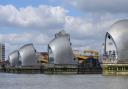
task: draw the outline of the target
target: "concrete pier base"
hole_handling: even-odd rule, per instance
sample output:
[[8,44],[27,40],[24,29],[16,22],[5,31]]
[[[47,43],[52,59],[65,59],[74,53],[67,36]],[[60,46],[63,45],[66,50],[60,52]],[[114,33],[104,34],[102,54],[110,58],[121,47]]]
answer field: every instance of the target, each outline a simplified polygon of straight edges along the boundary
[[44,65],[46,66],[31,67],[10,67],[10,66],[0,69],[4,72],[9,73],[13,73],[24,74],[22,73],[27,74],[41,74],[39,73],[44,74],[101,74],[102,72],[102,70],[98,68],[81,68],[80,66],[80,68],[76,65]]
[[110,63],[112,64],[108,63],[110,64],[107,63],[106,64],[102,64],[103,74],[104,75],[128,75],[128,64],[116,64],[112,63],[114,64]]

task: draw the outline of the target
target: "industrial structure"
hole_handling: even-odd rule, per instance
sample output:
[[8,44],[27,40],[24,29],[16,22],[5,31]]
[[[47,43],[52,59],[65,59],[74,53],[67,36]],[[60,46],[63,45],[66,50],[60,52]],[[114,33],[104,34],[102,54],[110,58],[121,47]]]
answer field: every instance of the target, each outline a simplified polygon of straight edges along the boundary
[[99,59],[99,53],[97,51],[93,50],[85,50],[83,51],[75,50],[73,51],[75,58],[79,64],[83,62],[85,60],[91,57],[92,59],[92,57],[97,60]]
[[79,70],[78,69],[79,73],[85,73],[85,71],[89,71],[91,72],[94,71],[92,72],[97,71],[95,72],[100,73],[102,69],[101,68],[99,60],[99,53],[97,51],[91,50],[83,50],[85,51],[74,50],[75,60],[77,60],[78,64],[79,68],[78,66]]
[[20,51],[17,50],[13,51],[13,52],[9,54],[8,59],[8,60],[10,64],[10,66],[19,66],[20,65],[19,58],[20,57],[19,52]]
[[[59,73],[73,73],[77,74],[98,73],[102,73],[105,75],[128,75],[128,36],[127,38],[128,30],[128,20],[120,20],[113,24],[110,29],[106,34],[105,36],[104,49],[103,60],[102,65],[99,61],[99,54],[97,51],[91,50],[86,50],[82,51],[76,50],[73,51],[71,46],[72,46],[71,42],[70,41],[70,35],[68,34],[63,30],[55,34],[55,38],[50,41],[48,45],[48,52],[37,52],[32,43],[31,44],[27,44],[23,46],[19,49],[14,51],[8,55],[8,59],[7,62],[9,62],[8,65],[3,65],[1,68],[6,72],[20,73],[24,72],[25,73],[29,71],[31,73],[33,73],[35,71],[37,73],[50,73],[54,74]],[[4,61],[5,59],[5,46],[4,44],[0,44],[0,61]]]
[[48,45],[48,50],[49,58],[48,56],[49,61],[49,64],[75,64],[73,52],[71,47],[70,36],[69,34],[68,34],[63,30],[61,31],[60,32],[55,34],[55,38],[53,40],[52,39]]
[[22,73],[26,72],[25,73],[29,72],[32,73],[35,71],[37,73],[73,73],[77,74],[89,73],[101,73],[101,66],[100,68],[98,59],[99,55],[98,52],[91,50],[86,50],[83,52],[79,54],[73,52],[71,45],[70,39],[70,35],[68,34],[63,30],[55,34],[55,38],[50,41],[48,45],[48,52],[37,52],[32,43],[28,44],[27,44],[23,46],[19,49],[14,51],[8,55],[8,60],[9,64],[5,66],[5,71],[7,72]]
[[[105,50],[105,55],[109,57],[109,59],[119,63],[124,62],[126,62],[124,63],[128,62],[128,54],[127,56],[128,52],[128,36],[127,38],[128,30],[128,20],[122,20],[118,21],[111,26],[110,31],[106,33],[105,40],[105,48],[104,52]],[[110,58],[111,57],[113,58]]]
[[118,74],[116,75],[120,74],[124,74],[128,75],[128,71],[127,73],[128,69],[128,36],[127,38],[128,32],[128,20],[121,20],[119,21],[118,21],[111,26],[110,31],[106,33],[105,40],[104,54],[105,58],[104,56],[105,59],[103,61],[103,73],[106,74],[113,74],[115,75]]
[[37,66],[38,64],[37,65],[37,60],[36,51],[33,45],[34,44],[27,44],[23,46],[19,49],[20,59],[19,59],[21,62],[21,66]]
[[36,51],[33,45],[34,44],[27,44],[23,46],[18,50],[14,51],[13,52],[9,54],[8,59],[10,66],[16,67],[20,66],[25,67],[25,66],[29,67],[33,66],[33,67],[38,65]]

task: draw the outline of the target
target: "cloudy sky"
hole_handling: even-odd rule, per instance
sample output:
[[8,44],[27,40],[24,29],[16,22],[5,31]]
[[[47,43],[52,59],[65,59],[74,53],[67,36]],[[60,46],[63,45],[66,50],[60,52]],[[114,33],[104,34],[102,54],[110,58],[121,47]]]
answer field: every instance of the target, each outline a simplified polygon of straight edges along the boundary
[[109,27],[115,22],[118,20],[123,19],[127,19],[128,17],[128,0],[1,0],[0,3],[0,42],[5,43],[6,47],[6,55],[12,51],[17,49],[23,45],[27,43],[33,43],[37,51],[47,51],[47,44],[48,44],[50,40],[54,38],[54,34],[59,31],[64,29],[66,32],[70,34],[73,49],[78,49],[82,50],[87,49],[97,50],[99,51],[101,50],[101,46],[104,41],[104,36],[107,31],[109,31]]

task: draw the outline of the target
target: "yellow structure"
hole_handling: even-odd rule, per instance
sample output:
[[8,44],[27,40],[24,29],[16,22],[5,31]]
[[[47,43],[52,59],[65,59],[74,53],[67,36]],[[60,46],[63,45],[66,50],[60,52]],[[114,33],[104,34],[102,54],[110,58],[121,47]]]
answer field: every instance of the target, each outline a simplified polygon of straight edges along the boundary
[[[96,51],[92,50],[85,50],[83,51],[75,50],[73,51],[74,53],[75,59],[79,62],[77,63],[81,63],[85,60],[90,57],[93,57],[94,59],[98,59],[99,55],[100,54]],[[42,52],[38,53],[38,62],[41,64],[47,64],[48,62],[48,53],[46,52]]]
[[99,57],[99,53],[97,51],[91,50],[83,50],[85,51],[74,50],[73,53],[74,51],[75,59],[77,59],[79,64],[80,63],[81,63],[85,60],[90,57],[92,57],[96,59],[100,58]]
[[38,53],[38,62],[41,64],[47,64],[48,62],[48,53],[46,52],[42,52]]

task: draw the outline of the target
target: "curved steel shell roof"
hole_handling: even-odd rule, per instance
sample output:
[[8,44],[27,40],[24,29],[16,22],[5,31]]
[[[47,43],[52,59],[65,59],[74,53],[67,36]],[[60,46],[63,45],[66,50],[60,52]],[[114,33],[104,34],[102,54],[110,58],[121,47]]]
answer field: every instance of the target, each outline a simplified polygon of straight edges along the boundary
[[112,37],[115,42],[116,46],[117,46],[117,50],[119,62],[128,62],[128,20],[121,20],[119,21],[118,21],[114,24],[111,26],[109,33]]
[[19,49],[20,56],[21,66],[36,66],[37,64],[36,50],[35,49],[33,46],[33,44],[28,44],[26,45],[25,45]]
[[69,38],[70,37],[66,36],[62,35],[64,36],[59,36],[54,39],[50,42],[48,46],[49,46],[49,50],[52,51],[48,54],[51,55],[52,52],[53,59],[53,63],[56,64],[74,64],[75,63],[73,59],[74,57],[73,52],[71,46],[71,42],[70,44]]
[[17,49],[16,51],[15,51],[9,54],[11,55],[8,56],[9,60],[10,66],[19,66],[19,53]]

